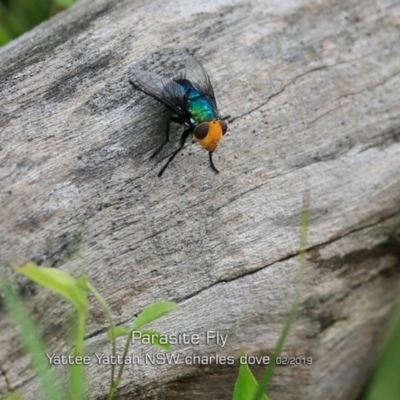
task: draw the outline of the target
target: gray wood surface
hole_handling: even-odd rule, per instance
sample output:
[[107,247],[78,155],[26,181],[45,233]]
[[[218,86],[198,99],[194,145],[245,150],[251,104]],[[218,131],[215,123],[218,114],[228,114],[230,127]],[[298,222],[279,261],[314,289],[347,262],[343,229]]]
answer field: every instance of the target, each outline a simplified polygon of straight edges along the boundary
[[[238,369],[239,349],[253,355],[271,355],[293,299],[297,272],[303,200],[309,198],[311,219],[300,309],[283,354],[312,357],[313,365],[279,366],[269,389],[270,399],[355,399],[366,382],[377,357],[385,326],[399,292],[400,226],[400,5],[398,1],[234,1],[83,1],[0,50],[0,251],[1,263],[33,261],[78,275],[85,274],[109,303],[119,324],[131,322],[146,305],[161,299],[179,302],[180,309],[151,326],[166,333],[203,334],[214,330],[229,335],[225,348],[215,343],[174,346],[172,352],[182,357],[178,364],[127,366],[117,399],[230,399]],[[170,145],[154,159],[148,158],[163,139],[168,113],[154,100],[135,90],[128,82],[133,65],[167,75],[181,67],[187,49],[202,61],[213,82],[221,114],[233,117],[228,132],[214,154],[219,176],[209,168],[207,152],[190,141],[161,178],[156,177],[170,152],[178,145],[180,129],[173,126]],[[56,296],[10,273],[32,311],[52,354],[69,353],[66,337],[70,308]],[[25,399],[37,399],[36,383],[10,320],[2,306],[0,325],[0,395],[17,388],[25,393]],[[93,302],[86,343],[90,354],[108,353],[111,349],[104,332],[107,322]],[[109,366],[96,364],[95,357],[90,367],[91,398],[104,398],[109,380]],[[182,358],[196,354],[210,357],[216,354],[235,357],[235,365],[188,365]],[[158,350],[139,344],[132,350],[139,358]],[[259,377],[264,367],[254,367]]]

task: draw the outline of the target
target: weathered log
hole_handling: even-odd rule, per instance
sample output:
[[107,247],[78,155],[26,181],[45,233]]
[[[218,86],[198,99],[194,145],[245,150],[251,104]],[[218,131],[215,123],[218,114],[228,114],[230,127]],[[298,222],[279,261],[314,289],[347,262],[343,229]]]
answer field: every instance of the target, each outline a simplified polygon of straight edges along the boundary
[[[117,399],[230,399],[238,369],[239,349],[253,355],[271,355],[294,297],[297,273],[303,199],[309,198],[311,218],[300,308],[284,352],[285,356],[312,357],[312,365],[279,366],[269,389],[271,399],[355,399],[367,381],[382,341],[382,334],[399,290],[400,228],[400,78],[399,3],[384,1],[248,2],[218,0],[201,4],[186,1],[150,2],[83,1],[0,50],[1,207],[0,230],[2,263],[33,261],[78,275],[85,274],[110,304],[119,324],[131,322],[145,306],[162,299],[178,302],[181,308],[151,326],[167,334],[202,334],[200,345],[174,345],[172,352],[182,357],[177,364],[127,366]],[[167,75],[180,68],[188,49],[208,68],[222,115],[232,115],[228,133],[217,149],[214,160],[221,172],[218,176],[210,169],[206,151],[190,142],[159,179],[157,174],[171,151],[177,147],[181,128],[171,130],[171,143],[154,159],[148,158],[163,139],[168,113],[156,102],[128,84],[133,65]],[[67,316],[72,310],[54,295],[18,277],[7,270],[28,303],[52,354],[69,353],[66,342]],[[16,389],[23,391],[26,399],[38,399],[35,380],[9,317],[1,307],[0,394]],[[111,347],[104,334],[107,324],[96,304],[89,320],[87,345],[91,354],[109,353]],[[109,380],[109,366],[99,364],[94,356],[89,371],[92,398],[104,398]],[[216,354],[235,357],[235,365],[191,365],[183,358],[194,354],[210,357]],[[226,344],[205,342],[204,333],[214,331],[229,335]],[[159,351],[144,345],[134,345],[133,352],[140,360]],[[253,367],[258,377],[264,367]]]

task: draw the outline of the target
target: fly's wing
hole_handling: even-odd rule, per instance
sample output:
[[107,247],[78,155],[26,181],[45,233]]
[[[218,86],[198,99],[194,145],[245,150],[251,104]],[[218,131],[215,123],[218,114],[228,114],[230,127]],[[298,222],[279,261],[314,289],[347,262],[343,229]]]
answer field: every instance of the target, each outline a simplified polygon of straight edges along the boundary
[[135,87],[159,101],[163,103],[174,112],[179,115],[183,115],[185,112],[185,92],[184,88],[174,81],[170,79],[164,78],[156,74],[146,71],[135,69],[133,72],[134,80],[130,81]]
[[185,69],[179,72],[175,79],[185,79],[191,82],[194,87],[202,93],[213,100],[214,104],[216,103],[214,92],[210,79],[205,69],[195,57],[189,56],[187,60]]

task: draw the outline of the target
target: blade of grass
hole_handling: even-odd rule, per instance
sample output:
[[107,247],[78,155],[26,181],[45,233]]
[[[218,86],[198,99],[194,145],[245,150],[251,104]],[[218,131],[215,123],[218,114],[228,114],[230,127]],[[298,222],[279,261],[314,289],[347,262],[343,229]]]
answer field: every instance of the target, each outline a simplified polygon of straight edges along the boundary
[[[115,323],[110,309],[108,305],[97,290],[92,286],[88,280],[84,280],[80,282],[86,289],[88,291],[93,294],[96,299],[102,308],[105,314],[109,324],[109,329],[114,332],[115,327]],[[112,399],[113,394],[116,389],[115,382],[115,375],[116,367],[114,363],[111,363],[111,372],[110,391],[108,399]],[[115,357],[116,355],[116,340],[117,338],[114,334],[111,338],[112,348],[112,356]]]
[[365,400],[379,400],[383,399],[388,400],[398,400],[400,397],[400,381],[399,377],[400,365],[400,302],[399,302],[394,312],[392,325],[389,329],[387,341],[369,387]]
[[[70,400],[81,400],[85,398],[83,392],[84,372],[84,364],[74,363],[71,367],[71,393]],[[86,312],[77,311],[78,315],[77,316],[76,337],[76,341],[74,353],[74,357],[83,356],[84,354],[84,347],[85,325]]]
[[42,391],[42,398],[46,400],[62,400],[62,392],[58,386],[56,376],[54,372],[51,368],[46,357],[46,349],[42,340],[39,336],[37,329],[28,312],[17,293],[13,289],[5,274],[0,272],[0,287],[6,306],[18,329],[21,341],[25,349],[30,356],[33,366],[37,373],[40,383]]
[[278,357],[282,350],[290,329],[295,319],[300,299],[303,270],[304,269],[306,252],[309,223],[309,200],[307,196],[303,203],[303,209],[301,227],[299,261],[300,265],[298,270],[295,297],[291,308],[283,329],[281,333],[274,351],[270,365],[266,369],[260,381],[258,390],[253,398],[255,400],[261,400],[265,394],[265,391],[274,373],[276,365],[276,358]]

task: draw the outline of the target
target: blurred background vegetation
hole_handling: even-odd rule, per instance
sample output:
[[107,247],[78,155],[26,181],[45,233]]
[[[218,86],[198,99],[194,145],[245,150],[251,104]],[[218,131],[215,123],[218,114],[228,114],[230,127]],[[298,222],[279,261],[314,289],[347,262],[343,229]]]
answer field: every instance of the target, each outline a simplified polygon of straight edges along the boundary
[[62,11],[77,1],[78,0],[0,0],[0,46],[4,46],[5,44],[21,35],[35,26],[48,19],[52,16]]
[[[0,0],[0,47],[4,45],[56,14],[64,10],[76,2],[78,0]],[[359,400],[400,400],[400,394],[400,301],[394,313],[392,326],[389,329],[386,344],[383,350],[381,358],[377,366],[370,383],[364,392],[360,395]]]

